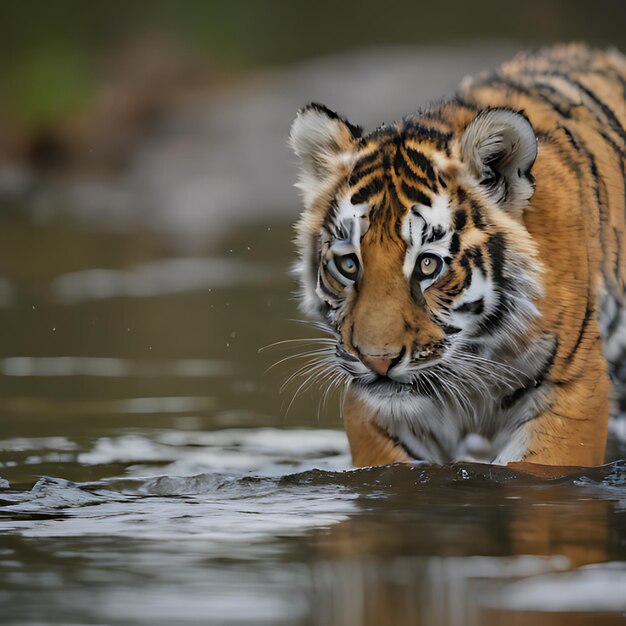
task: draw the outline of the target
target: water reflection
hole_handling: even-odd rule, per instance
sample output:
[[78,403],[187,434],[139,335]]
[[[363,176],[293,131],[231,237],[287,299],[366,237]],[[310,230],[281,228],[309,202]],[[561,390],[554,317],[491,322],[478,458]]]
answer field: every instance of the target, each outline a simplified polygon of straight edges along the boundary
[[[524,623],[530,613],[539,624],[613,624],[624,611],[626,569],[616,562],[625,557],[626,468],[623,463],[551,479],[532,477],[504,468],[465,464],[454,467],[394,467],[346,471],[310,470],[293,474],[278,474],[279,464],[308,455],[312,466],[322,462],[336,436],[320,432],[299,450],[292,444],[307,441],[307,431],[285,433],[228,431],[205,435],[204,443],[236,445],[241,435],[240,456],[268,469],[265,476],[250,475],[241,467],[226,474],[212,472],[185,477],[169,472],[152,478],[128,477],[78,484],[59,479],[42,479],[30,491],[2,491],[2,548],[6,557],[0,571],[2,585],[15,591],[6,605],[17,614],[34,616],[23,606],[13,604],[25,595],[20,572],[53,571],[39,600],[44,605],[56,602],[59,615],[78,614],[93,621],[130,619],[126,623],[166,623],[172,612],[165,607],[161,616],[134,606],[128,587],[148,597],[162,594],[155,607],[184,599],[188,623],[257,623],[335,625],[339,626],[410,623],[443,626]],[[192,438],[170,433],[164,440],[192,457]],[[136,555],[120,580],[106,573],[129,551]],[[97,589],[74,579],[75,593],[58,595],[75,574],[100,582]],[[14,557],[28,546],[35,548],[35,562]],[[171,452],[162,451],[159,462],[170,470]],[[140,468],[126,458],[131,474]],[[167,567],[154,569],[155,562],[167,563]]]
[[319,625],[364,626],[406,624],[437,626],[494,626],[504,624],[535,624],[555,626],[621,624],[626,606],[623,593],[626,583],[626,570],[620,562],[569,571],[567,559],[560,557],[546,558],[531,556],[501,558],[485,557],[454,558],[449,557],[356,561],[330,561],[319,564],[314,568],[315,596],[314,623]]

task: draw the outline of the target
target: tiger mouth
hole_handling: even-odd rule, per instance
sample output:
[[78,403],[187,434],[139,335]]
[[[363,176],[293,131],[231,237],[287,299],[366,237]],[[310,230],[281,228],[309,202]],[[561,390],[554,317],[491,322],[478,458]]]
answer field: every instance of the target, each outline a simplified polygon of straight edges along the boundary
[[417,388],[414,382],[408,383],[404,383],[393,380],[385,376],[377,376],[374,380],[370,380],[359,378],[354,378],[354,384],[358,387],[371,393],[384,396],[392,396],[412,394],[416,392]]

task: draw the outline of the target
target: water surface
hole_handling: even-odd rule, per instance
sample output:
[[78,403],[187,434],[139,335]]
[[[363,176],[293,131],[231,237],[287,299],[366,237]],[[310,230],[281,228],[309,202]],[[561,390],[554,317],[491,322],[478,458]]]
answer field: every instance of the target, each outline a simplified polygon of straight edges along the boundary
[[7,211],[0,227],[0,254],[5,271],[0,287],[0,412],[0,622],[10,624],[220,624],[315,625],[476,624],[622,624],[626,606],[626,466],[622,462],[551,478],[532,478],[507,469],[476,465],[395,467],[351,470],[335,394],[321,407],[319,391],[304,391],[286,411],[297,384],[280,397],[276,390],[300,360],[288,360],[264,375],[270,364],[294,353],[301,344],[281,344],[259,354],[258,348],[286,338],[316,336],[315,330],[289,321],[297,315],[285,269],[290,257],[290,225],[281,223],[246,228],[186,257],[166,237],[142,232],[107,233],[56,222],[39,225]]

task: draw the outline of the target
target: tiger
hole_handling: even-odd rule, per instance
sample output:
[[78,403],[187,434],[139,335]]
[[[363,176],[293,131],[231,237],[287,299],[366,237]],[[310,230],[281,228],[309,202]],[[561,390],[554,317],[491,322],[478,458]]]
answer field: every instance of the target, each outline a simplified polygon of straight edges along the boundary
[[301,310],[329,335],[320,351],[335,383],[345,383],[341,412],[354,466],[424,462],[442,464],[463,460],[503,465],[522,463],[550,466],[596,466],[604,462],[609,416],[616,404],[612,390],[626,356],[626,219],[624,183],[626,59],[618,50],[595,51],[583,44],[563,44],[518,54],[496,70],[463,80],[454,96],[368,132],[322,104],[312,103],[299,110],[289,132],[290,145],[299,159],[299,187],[304,208],[296,225],[297,261],[295,267]]

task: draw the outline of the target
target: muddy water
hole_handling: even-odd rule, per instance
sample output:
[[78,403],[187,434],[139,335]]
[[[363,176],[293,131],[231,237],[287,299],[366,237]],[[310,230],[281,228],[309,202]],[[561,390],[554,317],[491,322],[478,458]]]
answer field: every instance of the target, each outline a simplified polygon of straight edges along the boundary
[[286,338],[316,336],[314,330],[288,320],[297,315],[285,269],[291,254],[288,223],[248,227],[211,244],[195,257],[182,257],[169,240],[146,232],[112,234],[51,223],[39,226],[7,210],[0,226],[0,255],[4,274],[0,287],[0,593],[0,622],[10,624],[149,624],[386,625],[593,624],[621,624],[626,610],[626,467],[623,462],[552,479],[527,478],[509,470],[476,465],[351,470],[334,395],[321,407],[319,391],[305,391],[291,404],[298,382],[277,395],[282,380],[297,368],[298,358],[263,373],[271,364],[295,353],[286,343],[258,354],[258,348]]

